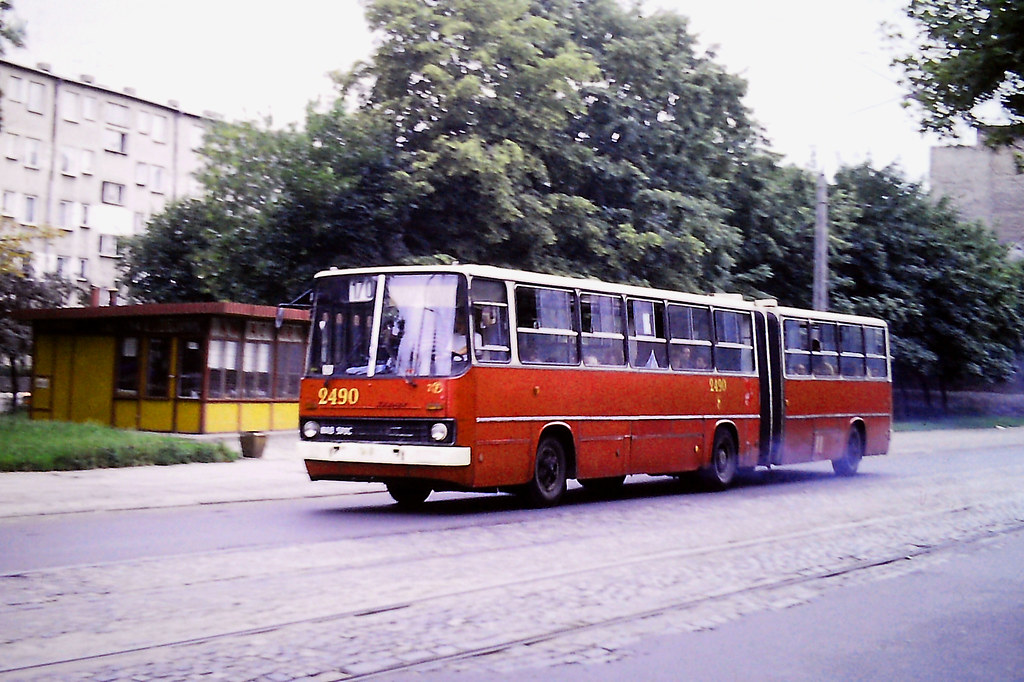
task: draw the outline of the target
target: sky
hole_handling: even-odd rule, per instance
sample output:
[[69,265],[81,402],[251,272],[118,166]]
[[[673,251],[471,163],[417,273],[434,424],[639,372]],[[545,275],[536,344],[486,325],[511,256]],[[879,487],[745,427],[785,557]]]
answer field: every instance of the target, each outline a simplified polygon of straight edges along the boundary
[[[271,118],[276,126],[301,121],[310,100],[330,101],[333,91],[328,72],[342,70],[371,55],[374,43],[358,0],[59,0],[14,0],[13,16],[26,24],[26,47],[7,49],[6,59],[25,64],[49,63],[54,74],[73,79],[88,73],[99,84],[116,89],[133,86],[139,96],[161,102],[176,100],[187,112],[214,112],[230,120]],[[885,36],[884,23],[907,25],[901,10],[908,0],[644,0],[645,9],[674,11],[687,17],[702,49],[714,49],[716,62],[748,81],[747,105],[769,139],[769,148],[783,155],[788,163],[832,174],[838,166],[868,162],[877,167],[898,163],[911,180],[927,181],[929,147],[945,142],[918,134],[914,114],[900,105],[905,93],[898,84],[899,73],[889,66],[896,48]]]

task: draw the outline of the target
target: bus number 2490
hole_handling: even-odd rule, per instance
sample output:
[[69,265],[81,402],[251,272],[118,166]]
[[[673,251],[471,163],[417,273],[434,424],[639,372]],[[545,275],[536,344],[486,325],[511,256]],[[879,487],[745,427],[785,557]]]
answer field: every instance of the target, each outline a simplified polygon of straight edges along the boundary
[[359,400],[359,390],[356,388],[329,388],[324,387],[319,389],[318,394],[318,401],[319,405],[343,406],[350,405],[355,405]]

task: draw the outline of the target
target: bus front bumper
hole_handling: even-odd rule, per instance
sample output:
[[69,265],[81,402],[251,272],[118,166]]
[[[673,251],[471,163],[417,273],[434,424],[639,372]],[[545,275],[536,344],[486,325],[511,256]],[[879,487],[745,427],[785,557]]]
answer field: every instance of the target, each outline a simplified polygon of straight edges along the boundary
[[471,464],[471,451],[470,447],[403,445],[372,443],[341,443],[310,441],[300,441],[299,452],[304,460],[351,463],[438,466],[459,467]]

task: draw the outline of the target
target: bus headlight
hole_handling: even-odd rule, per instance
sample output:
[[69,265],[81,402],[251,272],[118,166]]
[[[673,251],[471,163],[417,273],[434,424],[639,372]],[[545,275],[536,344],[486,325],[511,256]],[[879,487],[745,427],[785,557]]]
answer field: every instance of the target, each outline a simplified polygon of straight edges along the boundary
[[318,422],[311,420],[303,423],[302,428],[302,434],[305,439],[314,439],[320,434],[320,426]]
[[437,442],[442,442],[446,440],[449,434],[449,430],[446,424],[442,423],[434,423],[430,429],[430,435],[433,440]]

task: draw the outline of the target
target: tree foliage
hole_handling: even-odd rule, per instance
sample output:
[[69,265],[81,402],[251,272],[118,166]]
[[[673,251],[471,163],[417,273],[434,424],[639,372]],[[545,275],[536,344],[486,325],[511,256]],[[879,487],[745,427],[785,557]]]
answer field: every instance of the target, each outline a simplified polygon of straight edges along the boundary
[[[12,17],[13,3],[11,0],[0,0],[0,56],[4,55],[8,45],[19,47],[24,45],[24,38],[25,34],[23,26]],[[0,112],[0,129],[3,128],[2,112]],[[0,97],[2,97],[2,87],[0,87]]]
[[[951,135],[957,122],[962,121],[975,128],[984,129],[992,143],[1007,143],[1024,138],[1024,4],[1016,0],[911,0],[906,11],[918,28],[917,49],[897,62],[904,70],[912,99],[921,109],[922,129]],[[978,110],[987,103],[997,104],[1006,120],[1000,121]]]
[[1024,282],[1021,263],[1009,260],[1007,247],[999,243],[993,233],[982,225],[962,222],[947,202],[934,203],[917,184],[908,181],[895,169],[875,170],[865,165],[841,170],[836,179],[836,188],[849,213],[841,238],[844,243],[833,270],[833,302],[838,310],[874,315],[890,321],[897,362],[904,371],[937,378],[946,386],[962,380],[1002,380],[1012,374],[1015,351],[1019,353],[1024,332]]
[[33,308],[55,307],[64,305],[78,290],[68,281],[50,272],[38,279],[29,265],[20,271],[10,270],[0,272],[0,355],[9,373],[12,396],[11,406],[13,410],[17,403],[13,398],[17,391],[19,362],[31,353],[32,347],[31,325],[15,320],[13,316],[14,311]]
[[[645,14],[610,0],[368,0],[366,17],[381,39],[373,60],[337,77],[340,97],[328,111],[309,110],[303,129],[272,130],[265,122],[220,125],[205,140],[204,196],[171,206],[132,244],[125,275],[135,296],[149,300],[234,300],[275,304],[305,290],[315,272],[333,266],[464,261],[573,274],[693,291],[724,290],[777,298],[786,305],[810,305],[816,178],[767,152],[758,127],[743,104],[745,83],[698,50],[684,18],[670,13]],[[863,166],[841,170],[830,193],[832,288],[836,309],[880,316],[892,322],[900,367],[949,380],[1005,377],[1022,331],[1020,270],[985,228],[966,224],[893,168],[878,171]]]

